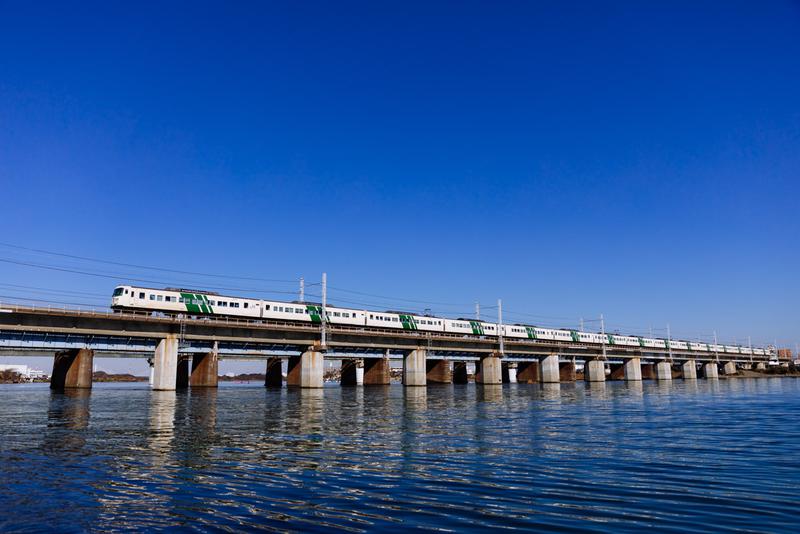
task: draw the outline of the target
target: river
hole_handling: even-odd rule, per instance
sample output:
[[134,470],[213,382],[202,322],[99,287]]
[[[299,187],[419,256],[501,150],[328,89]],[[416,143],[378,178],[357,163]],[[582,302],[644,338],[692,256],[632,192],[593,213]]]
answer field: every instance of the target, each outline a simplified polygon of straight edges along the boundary
[[798,531],[797,497],[800,492],[800,379],[772,378],[593,384],[474,386],[344,388],[330,384],[322,390],[267,390],[259,384],[223,384],[219,389],[152,393],[145,384],[96,384],[92,392],[51,393],[46,384],[2,385],[0,391],[0,531],[95,531],[192,527],[201,530],[398,531],[413,528],[464,531],[493,528],[550,531]]

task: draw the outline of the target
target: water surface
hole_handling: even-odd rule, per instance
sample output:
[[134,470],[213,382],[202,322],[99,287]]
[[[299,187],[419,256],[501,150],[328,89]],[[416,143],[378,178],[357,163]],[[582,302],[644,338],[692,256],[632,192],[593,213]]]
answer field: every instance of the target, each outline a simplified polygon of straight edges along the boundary
[[495,389],[467,386],[348,388],[331,385],[322,390],[266,390],[260,385],[222,385],[218,391],[150,392],[145,384],[96,384],[92,392],[51,393],[46,384],[0,385],[0,531],[58,530],[81,531],[174,528],[237,530],[403,530],[414,528],[464,531],[490,528],[551,530],[798,531],[796,499],[800,491],[799,428],[800,380],[777,378],[628,384],[513,385]]

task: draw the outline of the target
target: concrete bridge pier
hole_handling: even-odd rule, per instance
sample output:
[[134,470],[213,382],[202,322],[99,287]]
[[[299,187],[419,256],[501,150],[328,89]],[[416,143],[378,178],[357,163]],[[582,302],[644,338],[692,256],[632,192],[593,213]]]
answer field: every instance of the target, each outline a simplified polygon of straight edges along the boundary
[[682,364],[682,374],[684,380],[688,379],[692,380],[697,379],[697,368],[695,359],[690,359]]
[[341,363],[340,382],[342,386],[360,386],[364,384],[364,363],[363,359],[350,358],[348,359],[343,359]]
[[54,357],[53,370],[51,376],[50,389],[59,391],[72,388],[91,389],[92,385],[92,380],[93,360],[94,352],[89,349],[70,349],[57,352]]
[[453,363],[452,379],[454,384],[467,384],[468,380],[467,363],[464,361],[457,361]]
[[723,367],[723,371],[724,375],[734,375],[737,373],[736,364],[734,361],[729,361],[724,363]]
[[478,373],[478,383],[484,385],[502,385],[502,365],[501,358],[496,354],[482,356],[479,363],[480,367],[480,373]]
[[523,383],[530,384],[539,383],[540,379],[539,366],[539,361],[533,361],[531,362],[519,362],[517,372],[517,377],[518,383]]
[[539,365],[540,377],[541,383],[560,383],[560,375],[559,358],[557,354],[551,354],[540,360]]
[[514,384],[518,382],[518,378],[517,376],[518,370],[518,366],[517,362],[509,362],[507,363],[502,363],[502,382],[505,383]]
[[426,360],[426,384],[448,384],[452,383],[452,377],[449,360],[444,359],[440,360]]
[[630,358],[624,361],[624,377],[626,381],[642,381],[642,374],[641,361],[638,357],[636,358]]
[[425,386],[427,383],[426,377],[427,371],[426,357],[427,359],[427,350],[419,348],[404,354],[403,363],[403,386]]
[[310,388],[323,388],[323,378],[324,360],[323,353],[315,347],[309,347],[309,349],[299,356],[290,357],[287,372],[287,386],[291,387]]
[[718,378],[718,366],[716,362],[708,362],[703,364],[702,368],[703,370],[703,374],[704,378],[709,379],[714,379]]
[[174,334],[169,334],[167,337],[161,340],[156,347],[153,368],[153,380],[152,389],[158,391],[175,391],[177,384],[178,358],[178,337]]
[[364,376],[363,381],[364,385],[390,385],[390,367],[388,357],[383,358],[370,358],[364,360]]
[[198,353],[193,355],[189,383],[191,387],[218,387],[218,343],[214,342],[212,350],[206,353]]
[[758,362],[756,365],[756,369],[759,370],[765,370],[766,368],[766,366],[764,362]]
[[282,359],[278,357],[270,357],[267,361],[265,373],[265,387],[276,388],[281,388],[283,383],[282,366]]
[[662,361],[655,364],[655,376],[658,381],[672,381],[672,367],[670,362],[666,361]]
[[606,378],[605,373],[605,360],[591,359],[593,360],[586,360],[584,366],[584,373],[585,381],[590,382],[605,382]]

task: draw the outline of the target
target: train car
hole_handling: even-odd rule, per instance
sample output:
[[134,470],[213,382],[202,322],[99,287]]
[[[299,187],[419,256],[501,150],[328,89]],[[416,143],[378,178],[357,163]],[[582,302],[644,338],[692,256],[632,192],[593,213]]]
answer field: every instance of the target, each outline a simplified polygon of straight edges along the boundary
[[[291,302],[263,301],[263,318],[270,319],[296,321],[318,324],[322,323],[323,310],[321,304],[301,302]],[[350,309],[331,306],[325,306],[326,323],[359,326],[364,326],[366,314],[363,310]]]
[[582,332],[578,331],[573,333],[573,341],[584,343],[598,344],[602,344],[608,341],[606,336],[600,333]]
[[724,352],[725,350],[723,345],[715,344],[708,344],[709,352],[715,352],[719,353],[720,352]]
[[725,353],[734,354],[738,354],[740,353],[739,348],[738,346],[724,346],[724,351]]
[[624,346],[633,346],[637,347],[641,346],[638,337],[618,335],[614,334],[609,334],[608,337],[609,344],[613,345]]
[[444,331],[449,333],[477,335],[481,336],[488,335],[497,335],[497,325],[479,320],[460,318],[458,319],[443,319]]
[[740,353],[744,355],[751,355],[752,353],[752,351],[750,347],[739,347]]
[[708,345],[704,343],[698,342],[688,342],[689,350],[696,351],[707,352],[708,350]]
[[666,341],[661,339],[653,338],[646,338],[642,337],[644,338],[639,338],[642,347],[651,348],[656,348],[665,349],[667,348]]
[[572,331],[566,330],[552,329],[533,326],[526,326],[525,328],[529,339],[560,341],[573,341],[573,336]]
[[438,317],[414,315],[402,312],[397,312],[402,326],[403,330],[419,331],[440,332],[444,331],[444,319]]
[[689,347],[688,342],[675,340],[672,340],[668,341],[668,347],[675,350],[689,350]]
[[532,327],[526,327],[528,326],[517,324],[512,325],[503,325],[503,335],[510,338],[517,338],[532,339],[532,334],[527,331]]
[[380,312],[368,311],[366,317],[365,326],[384,328],[403,329],[403,325],[400,318],[400,314],[391,312]]
[[246,318],[260,318],[262,313],[261,300],[236,297],[229,297],[206,292],[173,288],[159,289],[130,286],[117,286],[112,295],[112,310],[136,310],[155,311],[172,315],[184,314],[193,315],[230,315]]
[[760,356],[764,356],[765,354],[765,353],[764,349],[758,348],[754,348],[753,351],[753,355]]

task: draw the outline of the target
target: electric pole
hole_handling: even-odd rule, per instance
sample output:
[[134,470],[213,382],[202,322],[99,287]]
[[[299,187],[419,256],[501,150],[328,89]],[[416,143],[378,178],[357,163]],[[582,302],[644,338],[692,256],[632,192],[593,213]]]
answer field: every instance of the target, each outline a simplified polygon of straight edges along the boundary
[[503,325],[502,310],[502,300],[498,299],[497,303],[498,311],[498,330],[499,346],[501,357],[504,353]]
[[475,303],[475,316],[477,321],[480,321],[480,304],[477,300]]
[[668,339],[667,341],[668,353],[669,361],[672,362],[672,357],[671,336],[671,331],[669,323],[667,325],[667,335]]
[[305,278],[301,277],[299,283],[299,300],[302,304],[304,301],[304,292],[305,288],[304,279]]
[[326,305],[327,295],[327,275],[324,271],[322,274],[322,289],[321,324],[321,345],[324,351],[326,347],[327,339],[327,331],[326,333],[327,321]]
[[606,361],[606,343],[607,339],[606,339],[604,323],[604,318],[603,314],[600,314],[601,329],[602,351],[602,359]]

